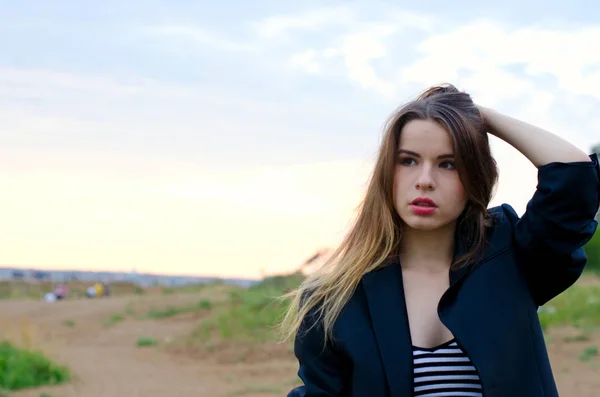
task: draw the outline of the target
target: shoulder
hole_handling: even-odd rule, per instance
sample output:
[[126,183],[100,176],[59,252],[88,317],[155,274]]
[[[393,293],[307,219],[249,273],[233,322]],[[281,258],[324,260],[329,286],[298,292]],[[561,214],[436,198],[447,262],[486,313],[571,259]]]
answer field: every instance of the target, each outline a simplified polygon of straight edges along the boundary
[[489,221],[489,233],[496,235],[499,234],[510,233],[520,219],[520,217],[512,206],[506,202],[499,205],[487,209],[487,214]]
[[511,247],[517,243],[516,239],[518,238],[517,228],[521,218],[513,207],[513,206],[507,203],[503,203],[499,205],[487,209],[487,214],[489,222],[486,232],[486,251],[485,255]]
[[491,227],[493,228],[510,226],[515,224],[520,218],[515,209],[510,204],[506,203],[499,204],[501,205],[488,208],[487,212],[490,219]]
[[[358,313],[362,312],[365,307],[366,303],[361,279],[354,290],[342,305],[332,325],[333,334],[335,335],[340,323],[346,325],[354,319]],[[333,309],[332,301],[325,298],[321,298],[312,302],[311,308],[306,313],[302,320],[302,329],[307,330],[315,328],[319,332],[323,332],[325,313]],[[300,305],[304,306],[314,292],[313,290],[307,290],[300,296]]]

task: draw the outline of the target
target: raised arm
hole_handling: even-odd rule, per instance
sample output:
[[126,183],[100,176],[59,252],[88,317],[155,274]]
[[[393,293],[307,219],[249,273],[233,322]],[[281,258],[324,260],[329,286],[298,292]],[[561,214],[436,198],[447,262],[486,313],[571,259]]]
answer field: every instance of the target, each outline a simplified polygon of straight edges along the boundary
[[535,193],[527,205],[525,213],[519,218],[515,211],[508,205],[502,205],[506,219],[513,225],[513,240],[516,255],[522,268],[533,298],[537,305],[542,305],[562,292],[579,278],[587,261],[583,247],[593,235],[597,227],[597,223],[594,219],[600,203],[600,170],[596,154],[589,156],[568,142],[545,130],[485,108],[481,108],[482,114],[486,122],[489,132],[513,146],[529,159],[538,169],[538,182]]
[[538,168],[552,162],[585,162],[590,160],[588,155],[567,141],[546,130],[516,119],[489,108],[479,107],[489,132],[499,138],[508,143],[523,154],[526,157]]

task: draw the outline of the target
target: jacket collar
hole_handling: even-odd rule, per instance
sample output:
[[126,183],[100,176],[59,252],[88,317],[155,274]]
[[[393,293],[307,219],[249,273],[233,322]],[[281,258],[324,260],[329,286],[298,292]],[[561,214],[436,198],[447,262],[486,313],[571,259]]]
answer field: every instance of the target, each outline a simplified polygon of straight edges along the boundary
[[374,331],[389,387],[391,397],[409,396],[413,393],[412,376],[412,352],[410,332],[407,311],[405,305],[401,271],[398,261],[392,261],[383,267],[364,276],[362,282],[365,290]]
[[[367,299],[372,322],[390,391],[390,397],[408,396],[413,394],[412,343],[405,300],[401,268],[399,258],[395,256],[384,263],[382,267],[365,275],[362,281]],[[449,271],[450,285],[454,286],[460,282],[469,271],[468,267]],[[466,252],[467,246],[465,242],[456,240],[454,252],[454,257],[456,258]]]

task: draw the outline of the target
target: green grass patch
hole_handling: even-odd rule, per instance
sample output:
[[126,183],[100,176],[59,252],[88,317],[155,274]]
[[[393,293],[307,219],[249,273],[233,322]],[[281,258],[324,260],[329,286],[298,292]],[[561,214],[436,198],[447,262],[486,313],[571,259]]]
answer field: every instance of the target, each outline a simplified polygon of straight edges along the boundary
[[128,302],[126,306],[124,311],[126,315],[131,316],[136,316],[136,313],[134,308],[133,307],[133,302]]
[[600,286],[594,285],[578,285],[576,284],[540,308],[538,315],[543,329],[546,330],[551,327],[571,325],[578,329],[587,330],[593,330],[600,325]]
[[68,319],[64,320],[63,320],[62,324],[65,326],[70,327],[74,327],[75,325],[75,324],[74,320]]
[[6,299],[10,300],[15,299],[40,299],[47,293],[53,291],[53,286],[49,283],[33,283],[22,280],[0,280],[0,299]]
[[173,306],[169,306],[165,308],[159,309],[150,309],[147,314],[147,318],[154,319],[162,319],[179,315],[186,313],[194,312],[203,310],[207,311],[212,309],[212,305],[210,301],[206,299],[202,299],[202,300],[190,305],[178,307]]
[[585,269],[586,273],[600,275],[600,226],[587,244],[586,242],[584,248],[588,261]]
[[591,336],[586,333],[583,333],[573,336],[566,337],[562,340],[567,343],[576,342],[580,342],[589,341]]
[[582,361],[588,361],[597,356],[598,354],[598,350],[597,346],[589,346],[580,354],[578,358]]
[[156,346],[158,345],[158,341],[154,338],[148,337],[139,337],[136,343],[136,346],[141,347],[151,347]]
[[113,313],[110,317],[103,322],[104,327],[109,327],[116,324],[121,322],[125,319],[125,315],[122,313]]
[[134,294],[137,295],[144,295],[146,292],[142,287],[136,286],[133,291]]
[[4,341],[0,343],[0,389],[11,390],[18,390],[46,385],[57,385],[69,381],[72,377],[69,369],[50,360],[41,352],[27,350],[15,347],[12,343]]
[[206,289],[208,285],[213,285],[213,283],[209,284],[210,283],[196,283],[192,284],[189,284],[181,286],[167,287],[163,287],[161,291],[163,295],[182,294],[190,294],[202,292]]
[[277,300],[283,293],[298,286],[304,277],[298,274],[288,276],[280,276],[268,278],[246,289],[240,288],[230,291],[228,302],[220,312],[205,320],[192,332],[192,339],[198,338],[204,342],[208,341],[214,336],[224,339],[233,339],[241,341],[263,343],[277,338],[277,333],[275,327],[285,313],[288,303]]

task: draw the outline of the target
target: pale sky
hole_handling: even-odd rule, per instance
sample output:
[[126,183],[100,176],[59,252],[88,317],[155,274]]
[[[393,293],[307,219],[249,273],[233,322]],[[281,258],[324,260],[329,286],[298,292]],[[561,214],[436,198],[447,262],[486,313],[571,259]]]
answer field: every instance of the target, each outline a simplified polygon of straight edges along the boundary
[[[0,1],[0,242],[0,265],[63,269],[114,270],[252,278],[292,270],[319,248],[332,247],[340,240],[361,198],[382,133],[383,123],[392,111],[431,84],[448,81],[471,93],[477,102],[547,128],[589,152],[592,144],[600,142],[600,85],[600,4],[582,1],[420,2],[404,7],[392,1],[140,1]],[[520,214],[535,189],[536,173],[532,165],[512,148],[494,138],[492,147],[500,168],[500,183],[492,205],[509,201]]]

